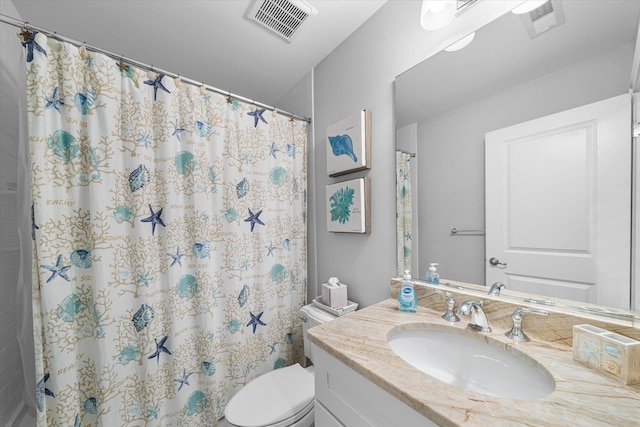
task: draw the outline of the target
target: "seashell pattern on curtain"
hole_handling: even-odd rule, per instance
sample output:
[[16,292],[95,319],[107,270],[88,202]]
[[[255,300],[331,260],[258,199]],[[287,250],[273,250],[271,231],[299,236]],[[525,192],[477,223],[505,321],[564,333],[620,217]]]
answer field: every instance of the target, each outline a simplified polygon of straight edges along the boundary
[[307,123],[270,113],[254,106],[188,85],[176,85],[173,78],[146,72],[96,52],[82,52],[72,44],[56,41],[34,31],[22,39],[26,51],[29,136],[32,174],[33,230],[33,296],[36,361],[38,426],[215,426],[230,396],[251,379],[270,370],[302,361],[302,328],[297,314],[306,297],[306,175]]

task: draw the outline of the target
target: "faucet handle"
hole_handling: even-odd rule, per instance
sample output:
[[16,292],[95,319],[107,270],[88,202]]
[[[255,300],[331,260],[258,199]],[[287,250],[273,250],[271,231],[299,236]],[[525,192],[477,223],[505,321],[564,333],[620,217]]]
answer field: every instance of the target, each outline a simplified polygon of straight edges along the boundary
[[519,307],[514,311],[514,315],[516,312],[521,313],[531,313],[541,315],[545,315],[545,316],[549,314],[548,311],[539,309],[535,309],[520,307]]
[[511,330],[505,333],[505,336],[515,341],[522,342],[527,342],[531,339],[523,332],[522,327],[522,322],[523,318],[522,313],[529,313],[548,316],[548,312],[544,310],[524,308],[523,307],[519,307],[514,310],[513,316],[512,314],[513,325]]
[[457,322],[461,319],[456,315],[454,311],[455,301],[451,293],[446,291],[444,291],[437,289],[432,289],[433,292],[446,296],[447,310],[441,317],[441,318],[450,322]]
[[447,297],[446,301],[447,305],[447,311],[442,315],[441,318],[450,322],[459,322],[460,318],[456,315],[454,311],[455,301],[451,293],[447,292],[444,292],[445,296]]

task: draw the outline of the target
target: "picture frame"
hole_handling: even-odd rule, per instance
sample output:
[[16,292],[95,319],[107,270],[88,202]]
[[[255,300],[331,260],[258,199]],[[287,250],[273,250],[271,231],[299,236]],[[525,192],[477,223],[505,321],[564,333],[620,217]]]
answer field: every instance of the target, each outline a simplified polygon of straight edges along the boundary
[[327,222],[328,232],[334,232],[349,233],[370,234],[371,230],[370,209],[370,191],[369,178],[365,177],[326,185],[326,204]]
[[327,173],[330,177],[334,177],[354,172],[371,168],[371,151],[370,146],[371,122],[369,110],[364,109],[328,127],[326,131],[327,159]]

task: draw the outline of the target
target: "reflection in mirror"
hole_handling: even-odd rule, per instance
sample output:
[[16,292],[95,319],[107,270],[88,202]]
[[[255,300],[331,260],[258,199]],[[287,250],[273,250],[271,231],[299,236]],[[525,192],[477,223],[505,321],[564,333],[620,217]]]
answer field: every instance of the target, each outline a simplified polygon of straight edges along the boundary
[[396,232],[397,242],[397,272],[398,276],[403,276],[406,271],[412,271],[413,267],[413,256],[411,248],[413,235],[413,212],[415,209],[412,198],[412,183],[411,160],[416,157],[414,153],[396,147],[396,182],[397,186],[396,191],[397,196],[396,200],[397,226]]
[[[509,290],[629,310],[631,299],[631,104],[629,90],[640,7],[639,1],[551,1],[547,7],[553,13],[539,20],[542,12],[524,15],[506,14],[478,31],[472,44],[457,52],[439,52],[396,78],[396,148],[416,154],[411,163],[413,222],[410,243],[404,235],[403,252],[410,252],[412,277],[424,280],[430,262],[438,262],[441,277],[451,280],[488,285],[496,281],[504,282]],[[628,119],[621,137],[608,137],[609,119],[594,116],[592,105],[607,104],[617,98],[616,111]],[[618,152],[622,165],[602,156],[612,140],[624,140]],[[485,138],[502,137],[495,154],[485,154]],[[496,178],[498,183],[486,189],[506,190],[499,198],[485,192],[485,180]],[[608,198],[611,193],[625,194],[620,209]],[[586,116],[572,116],[564,122],[564,114],[586,108]],[[570,274],[562,271],[571,259],[580,261]],[[505,247],[490,250],[489,243],[496,240]],[[523,259],[522,254],[539,256],[532,261]],[[609,223],[602,225],[596,222],[607,215]],[[516,218],[515,212],[525,212],[528,216]],[[542,242],[545,235],[551,236],[551,243]],[[558,25],[548,30],[548,23],[556,21]],[[603,172],[606,164],[615,172]],[[495,225],[494,217],[502,215],[499,223]],[[561,252],[566,258],[553,258]],[[503,163],[512,165],[503,170]]]

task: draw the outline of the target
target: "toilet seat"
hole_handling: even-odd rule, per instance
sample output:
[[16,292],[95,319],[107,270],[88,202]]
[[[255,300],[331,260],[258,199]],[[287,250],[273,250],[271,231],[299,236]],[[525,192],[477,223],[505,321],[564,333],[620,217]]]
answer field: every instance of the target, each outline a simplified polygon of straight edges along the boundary
[[305,416],[313,409],[314,389],[314,379],[313,375],[297,364],[271,371],[256,378],[250,382],[231,398],[225,409],[225,418],[230,425],[241,427],[274,427],[289,426]]

